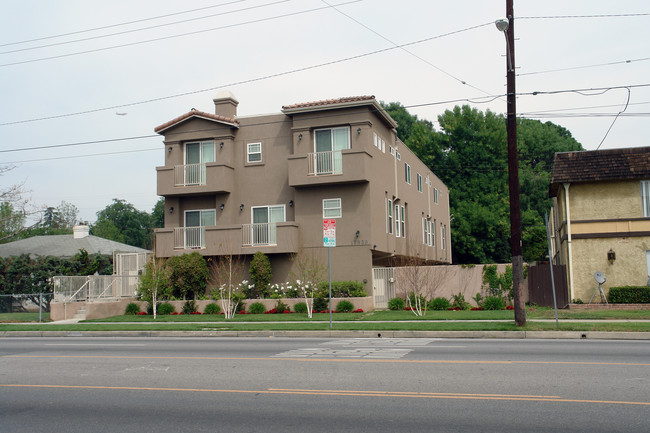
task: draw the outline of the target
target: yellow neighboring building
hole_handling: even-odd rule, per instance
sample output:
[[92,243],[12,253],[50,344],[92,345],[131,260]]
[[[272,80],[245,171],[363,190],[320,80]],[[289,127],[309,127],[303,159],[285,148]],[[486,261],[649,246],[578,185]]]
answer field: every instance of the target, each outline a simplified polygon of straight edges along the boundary
[[[598,286],[594,278],[594,273],[601,270],[608,280],[602,285],[606,294],[610,287],[628,285],[645,285],[649,283],[650,267],[650,147],[591,151],[564,152],[555,154],[549,193],[553,200],[551,223],[554,235],[552,239],[553,263],[566,266],[567,284],[570,299],[580,299],[587,304]],[[596,295],[593,302],[600,302],[600,297]]]

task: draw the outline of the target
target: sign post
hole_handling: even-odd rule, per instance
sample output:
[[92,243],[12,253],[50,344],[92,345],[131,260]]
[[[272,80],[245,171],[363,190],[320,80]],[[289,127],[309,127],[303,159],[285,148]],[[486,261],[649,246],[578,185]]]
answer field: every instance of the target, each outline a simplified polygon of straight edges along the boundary
[[324,247],[328,247],[328,265],[329,287],[329,326],[332,330],[332,289],[331,266],[331,248],[336,246],[336,219],[323,219],[323,243]]

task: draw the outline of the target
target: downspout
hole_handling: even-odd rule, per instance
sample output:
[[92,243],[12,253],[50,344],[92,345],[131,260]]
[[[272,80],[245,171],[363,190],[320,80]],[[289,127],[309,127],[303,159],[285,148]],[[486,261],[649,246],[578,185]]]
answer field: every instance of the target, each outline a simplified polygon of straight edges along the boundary
[[569,276],[569,293],[571,302],[574,298],[573,270],[572,267],[572,238],[571,227],[570,208],[569,191],[570,183],[565,183],[563,184],[565,191],[565,208],[567,227],[567,261]]

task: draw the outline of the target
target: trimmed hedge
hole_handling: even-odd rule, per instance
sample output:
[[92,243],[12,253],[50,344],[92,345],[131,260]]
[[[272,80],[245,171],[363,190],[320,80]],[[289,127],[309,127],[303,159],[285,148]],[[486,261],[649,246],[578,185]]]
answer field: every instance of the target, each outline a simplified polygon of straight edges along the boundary
[[650,287],[644,286],[622,286],[618,287],[610,287],[608,299],[610,303],[650,303]]
[[[356,281],[332,281],[332,297],[336,298],[357,297],[366,297],[367,295],[363,283]],[[319,292],[326,298],[329,294],[329,281],[324,281],[319,284]]]

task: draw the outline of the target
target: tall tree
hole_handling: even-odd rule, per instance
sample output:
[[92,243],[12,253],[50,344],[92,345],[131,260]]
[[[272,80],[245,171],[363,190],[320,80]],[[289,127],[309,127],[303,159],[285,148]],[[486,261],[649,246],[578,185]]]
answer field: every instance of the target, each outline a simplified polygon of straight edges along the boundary
[[[405,127],[396,129],[399,137],[450,189],[450,211],[454,217],[451,224],[453,258],[455,263],[493,263],[510,261],[509,236],[509,196],[508,192],[506,126],[505,117],[489,111],[484,112],[468,106],[456,107],[437,117],[442,131],[435,131],[431,122],[418,119],[398,103],[383,104],[391,116],[399,122],[404,122]],[[573,138],[567,129],[549,122],[544,123],[527,119],[518,119],[518,137],[523,248],[524,259],[528,261],[544,257],[546,253],[544,214],[551,207],[548,192],[554,152],[581,150],[582,146]]]
[[120,199],[113,199],[113,203],[97,213],[97,221],[91,228],[91,233],[97,236],[116,241],[143,248],[148,248],[150,244],[151,220],[151,216],[146,212],[137,210],[132,204]]

